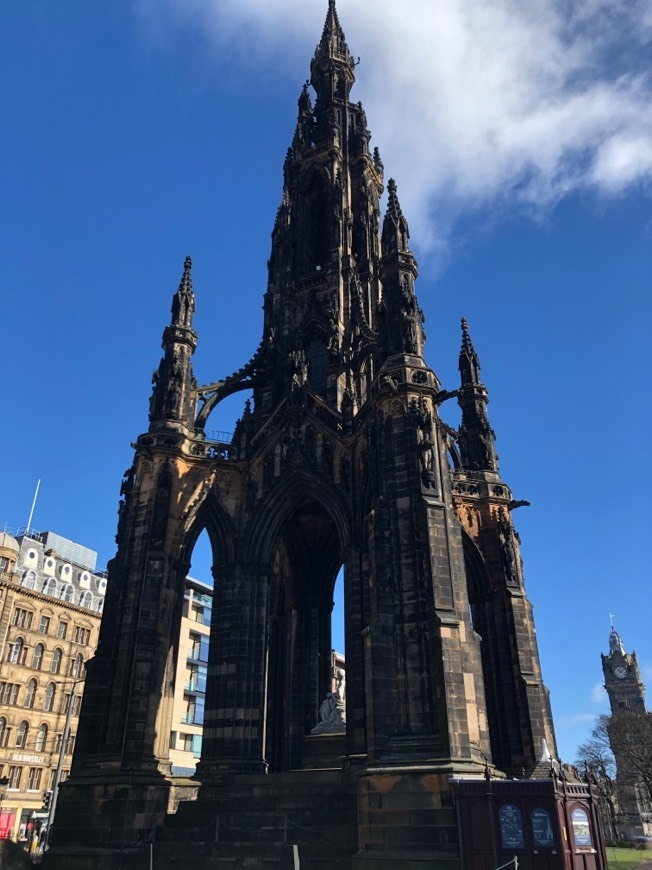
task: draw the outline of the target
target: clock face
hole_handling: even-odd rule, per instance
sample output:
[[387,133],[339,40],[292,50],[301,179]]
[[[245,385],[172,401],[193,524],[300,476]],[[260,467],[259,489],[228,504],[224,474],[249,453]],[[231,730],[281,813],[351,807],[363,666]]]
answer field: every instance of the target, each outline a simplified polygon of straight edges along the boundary
[[614,671],[615,675],[618,679],[623,679],[626,677],[627,673],[626,668],[622,666],[617,666]]

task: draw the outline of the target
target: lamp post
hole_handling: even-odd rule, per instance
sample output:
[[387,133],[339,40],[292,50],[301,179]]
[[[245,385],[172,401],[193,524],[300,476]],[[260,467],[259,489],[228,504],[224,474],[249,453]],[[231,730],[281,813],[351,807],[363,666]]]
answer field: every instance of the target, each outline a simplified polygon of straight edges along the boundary
[[[70,726],[74,705],[76,685],[84,681],[84,678],[72,680],[71,691],[59,753],[57,766],[52,786],[52,795],[48,811],[47,826],[45,837],[45,848],[47,848],[51,828],[55,815],[58,796],[58,792],[67,744],[70,730]],[[63,681],[56,684],[67,685],[67,682]]]

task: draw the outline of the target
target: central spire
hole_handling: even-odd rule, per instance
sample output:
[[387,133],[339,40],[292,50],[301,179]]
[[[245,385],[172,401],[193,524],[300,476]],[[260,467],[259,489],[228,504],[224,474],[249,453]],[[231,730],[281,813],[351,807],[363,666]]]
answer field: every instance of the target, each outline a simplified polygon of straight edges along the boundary
[[320,42],[317,46],[311,65],[311,83],[315,89],[319,99],[330,101],[335,98],[346,100],[355,78],[354,71],[355,65],[346,41],[344,33],[339,21],[334,0],[329,0],[328,10]]

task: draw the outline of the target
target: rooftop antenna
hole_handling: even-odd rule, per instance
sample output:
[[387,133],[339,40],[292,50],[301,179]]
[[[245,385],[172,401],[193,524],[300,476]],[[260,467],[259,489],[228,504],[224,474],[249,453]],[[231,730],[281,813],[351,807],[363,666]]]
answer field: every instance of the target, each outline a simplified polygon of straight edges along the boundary
[[26,526],[25,536],[28,536],[30,529],[35,508],[36,503],[41,481],[41,479],[38,479],[32,503],[28,519],[27,528]]
[[613,613],[609,613],[610,621],[612,630],[614,627],[614,615]]

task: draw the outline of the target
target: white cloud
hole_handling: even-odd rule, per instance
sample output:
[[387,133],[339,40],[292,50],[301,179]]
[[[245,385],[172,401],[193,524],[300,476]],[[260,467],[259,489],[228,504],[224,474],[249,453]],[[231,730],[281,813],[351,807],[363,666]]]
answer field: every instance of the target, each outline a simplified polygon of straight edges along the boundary
[[591,693],[591,699],[594,703],[599,704],[608,704],[608,696],[605,689],[603,684],[600,681],[593,686]]
[[[338,9],[353,54],[362,56],[354,98],[362,99],[388,174],[397,177],[405,210],[422,235],[434,214],[443,228],[465,210],[491,207],[493,214],[516,206],[540,213],[573,190],[588,190],[610,197],[652,180],[652,86],[646,60],[652,40],[652,12],[646,0],[616,4],[609,0],[443,0],[339,0]],[[278,64],[307,73],[313,46],[320,35],[326,0],[141,0],[138,5],[151,26],[173,38],[174,26],[182,23],[203,33],[227,57],[246,54],[248,64]]]

